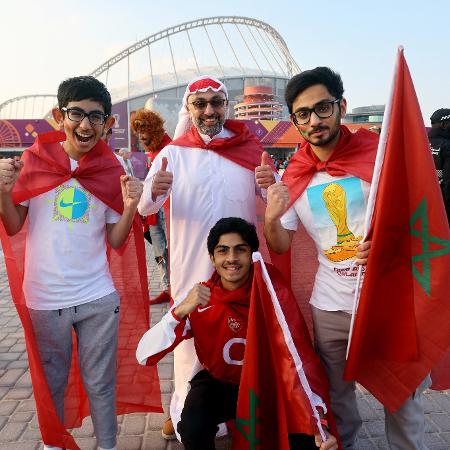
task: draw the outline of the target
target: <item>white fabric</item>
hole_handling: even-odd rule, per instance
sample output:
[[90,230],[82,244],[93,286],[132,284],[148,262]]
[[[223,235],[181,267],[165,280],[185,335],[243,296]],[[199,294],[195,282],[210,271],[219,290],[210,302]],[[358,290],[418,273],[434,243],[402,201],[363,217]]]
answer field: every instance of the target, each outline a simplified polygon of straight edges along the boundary
[[[312,179],[308,187],[281,219],[283,227],[290,230],[296,230],[300,220],[316,244],[318,255],[319,267],[316,277],[310,303],[321,310],[351,312],[353,307],[355,287],[358,268],[354,263],[356,250],[342,261],[333,261],[344,247],[338,244],[337,229],[326,206],[323,196],[323,189],[327,186],[334,183],[339,185],[345,192],[345,198],[346,204],[345,213],[348,229],[358,241],[362,240],[365,215],[370,186],[367,182],[351,176],[334,177],[325,172],[317,172]],[[327,256],[326,251],[331,252],[336,251],[336,255],[331,254]]]
[[[167,158],[168,162],[167,170],[173,173],[173,183],[170,195],[171,206],[170,225],[170,266],[172,296],[177,304],[184,293],[192,288],[194,284],[209,279],[214,270],[207,251],[206,241],[209,231],[218,220],[225,217],[239,217],[256,224],[256,194],[259,190],[256,185],[254,172],[244,168],[212,151],[196,148],[191,148],[168,145],[156,157],[144,183],[144,191],[138,206],[139,214],[146,215],[156,213],[162,206],[168,195],[159,197],[153,203],[151,192],[153,177],[160,168],[163,156]],[[196,356],[193,340],[182,341],[174,351],[175,390],[171,402],[170,414],[176,430],[188,388],[188,382],[202,367]],[[215,138],[224,138],[233,136],[231,131],[224,128]]]
[[[226,99],[228,99],[228,93],[225,85],[219,80],[211,76],[203,75],[191,81],[186,88],[183,98],[182,105],[179,114],[178,122],[175,130],[173,139],[176,139],[184,134],[191,128],[193,124],[189,113],[187,107],[188,98],[189,96],[198,92],[206,92],[207,90],[211,90],[215,92],[222,91],[225,95]],[[190,88],[191,85],[202,79],[210,79],[220,84],[219,88],[210,87],[193,91]]]
[[[33,198],[21,204],[28,207],[28,231],[26,248],[24,282],[23,286],[27,307],[39,310],[52,310],[65,308],[89,302],[109,294],[115,290],[109,270],[106,254],[106,223],[117,223],[121,216],[85,189],[75,179],[71,179],[56,188]],[[71,159],[71,171],[75,170],[78,165],[76,161]]]
[[[145,365],[148,358],[161,352],[167,349],[175,342],[176,338],[175,328],[180,324],[180,320],[177,320],[172,313],[173,309],[177,306],[174,304],[170,310],[166,313],[158,323],[153,326],[143,335],[138,344],[136,351],[136,357],[140,365]],[[185,325],[182,335],[184,337],[191,328],[189,318],[186,318]]]

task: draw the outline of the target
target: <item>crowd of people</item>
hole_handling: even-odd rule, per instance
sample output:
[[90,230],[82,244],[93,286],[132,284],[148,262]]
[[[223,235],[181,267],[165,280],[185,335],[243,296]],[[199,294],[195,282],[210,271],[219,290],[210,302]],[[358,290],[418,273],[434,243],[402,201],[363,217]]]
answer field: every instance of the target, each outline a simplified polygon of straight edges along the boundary
[[[178,438],[188,450],[215,449],[215,435],[228,432],[225,422],[235,418],[241,374],[243,369],[253,276],[252,254],[258,251],[259,239],[265,239],[272,251],[281,254],[288,251],[301,221],[317,248],[319,265],[310,301],[314,327],[314,345],[305,327],[298,350],[306,362],[304,375],[311,386],[313,402],[308,406],[320,416],[320,425],[303,427],[286,424],[290,449],[359,449],[358,436],[362,421],[357,407],[354,383],[343,380],[356,282],[355,267],[366,264],[372,242],[362,242],[364,222],[379,136],[362,128],[353,134],[341,122],[347,107],[341,76],[327,67],[317,67],[294,76],[287,85],[285,97],[291,119],[305,143],[300,150],[282,160],[267,153],[242,121],[227,119],[229,97],[225,84],[209,75],[196,78],[187,85],[173,139],[165,132],[163,119],[154,111],[140,109],[134,113],[130,126],[148,155],[149,171],[144,183],[133,176],[125,154],[115,156],[106,144],[115,120],[111,113],[111,97],[104,84],[92,77],[75,77],[62,82],[58,90],[58,104],[52,114],[64,133],[43,136],[19,159],[0,160],[0,218],[9,237],[26,230],[23,282],[13,294],[26,307],[22,321],[31,321],[33,345],[37,347],[37,371],[43,370],[45,385],[33,389],[49,389],[55,420],[63,424],[68,403],[65,394],[71,368],[72,332],[76,334],[79,367],[99,449],[116,450],[116,366],[121,304],[132,299],[119,298],[119,288],[108,256],[115,248],[120,258],[130,246],[140,254],[144,236],[152,245],[162,293],[150,303],[172,302],[168,313],[139,340],[135,364],[154,365],[167,353],[173,351],[175,388],[162,434],[167,439]],[[431,383],[428,375],[397,411],[385,411],[386,436],[391,450],[426,450],[422,393]],[[450,212],[450,109],[442,109],[433,114],[430,141],[446,205]],[[297,305],[287,281],[280,281],[276,268],[268,265],[268,277],[273,279],[275,295]],[[264,236],[256,236],[256,197],[265,203]],[[47,433],[41,423],[45,449],[62,450],[65,441]],[[133,227],[140,214],[145,229]],[[134,283],[124,271],[120,283]],[[139,304],[144,318],[149,305]],[[304,323],[296,306],[292,314]],[[136,412],[145,403],[138,398]],[[138,256],[136,266],[145,271]],[[170,227],[165,228],[170,213]]]

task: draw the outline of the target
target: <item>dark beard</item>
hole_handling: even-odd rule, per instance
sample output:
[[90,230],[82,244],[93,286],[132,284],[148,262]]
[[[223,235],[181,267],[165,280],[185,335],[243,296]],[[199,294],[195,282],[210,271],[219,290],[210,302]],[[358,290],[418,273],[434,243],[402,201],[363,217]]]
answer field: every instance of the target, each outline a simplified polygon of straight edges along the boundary
[[303,136],[306,141],[313,145],[318,147],[325,146],[335,139],[338,134],[339,134],[340,128],[338,127],[333,134],[330,134],[329,137],[323,140],[321,140],[318,142],[313,143],[308,137]]
[[222,130],[225,120],[226,119],[219,119],[217,123],[215,125],[211,126],[206,126],[201,119],[192,119],[194,123],[194,124],[198,130],[201,134],[210,136],[211,137],[216,135],[220,133]]

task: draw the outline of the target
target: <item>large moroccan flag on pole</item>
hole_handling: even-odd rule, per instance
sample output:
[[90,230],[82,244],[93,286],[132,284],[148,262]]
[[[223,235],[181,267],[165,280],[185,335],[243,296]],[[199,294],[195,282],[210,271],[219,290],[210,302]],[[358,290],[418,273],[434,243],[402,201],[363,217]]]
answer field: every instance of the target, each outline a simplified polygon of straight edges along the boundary
[[317,408],[322,407],[326,411],[325,399],[327,387],[325,374],[312,347],[306,325],[303,321],[293,296],[287,288],[279,289],[273,287],[285,285],[282,275],[272,269],[270,275],[259,253],[254,253],[254,269],[244,363],[240,383],[236,419],[236,431],[233,435],[233,450],[289,450],[288,433],[302,433],[313,435],[319,431],[325,440]]
[[386,109],[367,213],[372,212],[370,233],[372,245],[354,323],[344,379],[358,381],[391,411],[397,410],[450,348],[450,232],[418,101],[402,48],[399,48],[391,97]]

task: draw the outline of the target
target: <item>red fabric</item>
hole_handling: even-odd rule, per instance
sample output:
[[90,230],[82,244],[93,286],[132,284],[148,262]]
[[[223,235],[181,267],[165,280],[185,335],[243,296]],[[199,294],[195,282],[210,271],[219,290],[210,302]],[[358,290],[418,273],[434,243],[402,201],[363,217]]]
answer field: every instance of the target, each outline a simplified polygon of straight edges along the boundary
[[197,81],[191,84],[188,88],[190,93],[193,93],[198,91],[198,90],[210,88],[217,89],[221,86],[221,84],[209,78],[205,78]]
[[[216,152],[221,156],[232,161],[237,164],[252,171],[257,167],[261,165],[261,157],[264,150],[256,136],[252,134],[246,125],[240,121],[236,120],[226,120],[224,126],[225,128],[233,132],[234,136],[227,138],[221,138],[213,139],[209,144],[205,144],[196,127],[194,126],[186,133],[172,142],[172,145],[184,147],[196,148],[210,150]],[[272,161],[272,168],[275,171]]]
[[[409,71],[401,49],[399,54],[385,154],[378,187],[374,213],[372,220],[373,243],[368,262],[344,378],[358,381],[363,385],[391,411],[398,409],[450,347],[450,305],[449,301],[450,281],[450,233],[421,114]],[[448,378],[442,386],[450,387]]]
[[333,176],[341,176],[350,174],[370,183],[372,178],[373,169],[379,138],[377,134],[361,128],[355,133],[351,133],[349,129],[342,125],[340,129],[341,133],[338,143],[328,160],[322,161],[318,158],[311,148],[310,143],[305,143],[293,156],[286,170],[283,175],[282,181],[288,185],[291,198],[290,206],[298,199],[305,190],[316,172],[321,171],[326,171]]
[[[140,221],[136,215],[130,235],[126,243],[116,252],[108,247],[108,257],[113,280],[121,298],[121,315],[119,334],[117,385],[117,414],[136,412],[162,412],[159,383],[156,368],[140,366],[135,359],[135,350],[142,334],[149,328],[148,287],[144,245]],[[35,144],[23,153],[24,166],[13,192],[14,203],[18,203],[53,189],[72,177],[99,199],[119,213],[123,211],[122,197],[119,178],[124,172],[114,155],[104,142],[100,141],[95,147],[79,160],[79,167],[71,173],[69,159],[59,143],[65,140],[64,133],[52,132],[38,136]],[[24,328],[39,423],[44,442],[69,449],[79,448],[66,429],[81,425],[81,420],[89,414],[88,404],[78,369],[76,345],[74,340],[72,364],[65,400],[65,421],[64,426],[58,419],[40,360],[36,344],[32,325],[22,289],[27,222],[22,231],[13,237],[8,237],[1,223],[0,231],[12,296]]]
[[[251,276],[244,285],[233,291],[224,290],[220,278],[215,271],[211,278],[203,284],[209,287],[212,292],[207,307],[199,306],[186,317],[180,320],[173,314],[179,321],[174,330],[175,340],[169,347],[147,359],[147,364],[155,364],[167,354],[171,352],[179,343],[186,339],[194,338],[194,343],[199,361],[203,366],[215,378],[224,382],[238,384],[240,379],[242,366],[237,364],[231,364],[224,358],[225,354],[235,361],[243,361],[245,345],[241,343],[232,343],[231,339],[246,339],[247,324],[252,278]],[[190,331],[184,333],[187,319],[189,319]]]
[[[233,383],[239,383],[242,366],[224,363],[224,355],[228,354],[232,360],[243,361],[245,345],[239,344],[233,344],[226,353],[225,346],[233,338],[246,338],[248,314],[252,281],[251,275],[245,284],[236,290],[228,291],[223,288],[220,277],[215,271],[210,280],[205,283],[211,290],[211,295],[209,305],[215,305],[211,308],[203,311],[200,306],[189,316],[193,334],[195,338],[195,345],[198,358],[204,367],[210,372],[212,376],[223,381]],[[220,336],[222,345],[217,348],[217,342],[210,339],[212,335]]]
[[[317,429],[311,404],[300,382],[294,362],[286,344],[281,326],[277,318],[267,286],[263,278],[261,265],[258,261],[254,266],[254,275],[251,295],[246,348],[240,385],[236,419],[236,430],[233,437],[233,450],[256,449],[260,450],[289,449],[288,433],[298,433],[315,434]],[[327,391],[326,376],[313,349],[306,325],[290,290],[286,288],[282,276],[273,268],[267,266],[289,329],[294,344],[302,360],[304,370],[311,389],[327,402]]]

